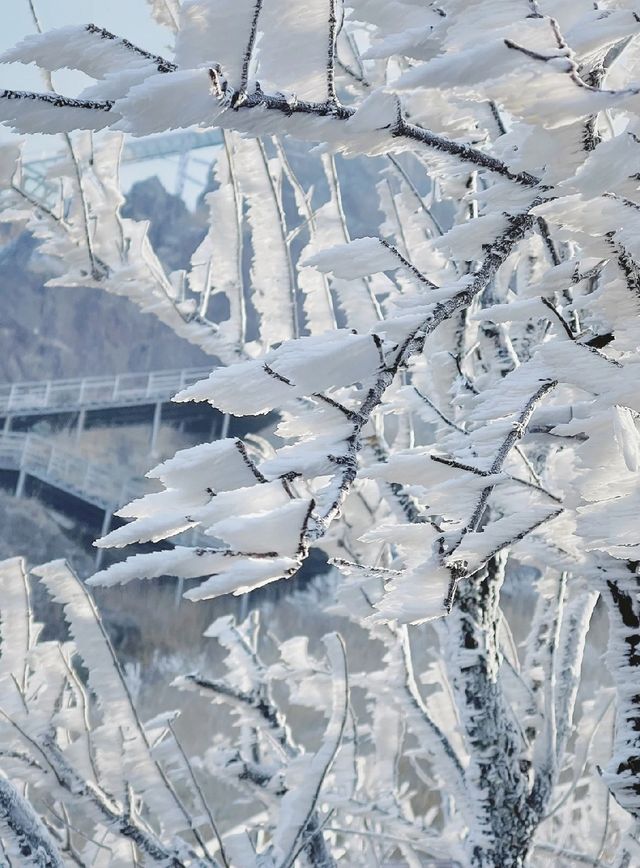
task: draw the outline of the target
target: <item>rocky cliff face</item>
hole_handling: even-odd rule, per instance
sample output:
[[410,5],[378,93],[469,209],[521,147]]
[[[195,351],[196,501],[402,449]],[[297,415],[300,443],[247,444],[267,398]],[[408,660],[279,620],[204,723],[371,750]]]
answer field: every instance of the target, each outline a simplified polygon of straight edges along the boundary
[[136,183],[132,186],[122,209],[123,216],[137,220],[150,220],[149,238],[158,256],[169,271],[188,267],[192,253],[200,243],[206,232],[206,209],[200,207],[191,213],[181,198],[168,192],[157,177],[152,177]]
[[[207,365],[211,358],[180,339],[152,316],[142,313],[128,300],[91,289],[77,288],[48,288],[43,285],[52,275],[51,264],[39,256],[36,243],[29,233],[4,226],[0,232],[0,342],[5,351],[0,355],[0,382],[62,378]],[[127,216],[151,220],[151,238],[161,259],[170,270],[185,266],[206,231],[204,214],[189,212],[180,198],[167,192],[155,177],[133,185],[125,207]]]

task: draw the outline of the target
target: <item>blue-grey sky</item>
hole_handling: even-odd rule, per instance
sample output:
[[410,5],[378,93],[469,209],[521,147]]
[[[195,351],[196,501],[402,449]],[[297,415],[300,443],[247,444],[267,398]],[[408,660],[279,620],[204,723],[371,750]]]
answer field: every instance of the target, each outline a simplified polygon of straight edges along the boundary
[[[34,4],[44,29],[91,22],[117,33],[144,47],[161,53],[170,50],[172,35],[168,30],[157,25],[151,17],[146,0],[53,0],[34,0]],[[34,31],[28,0],[3,0],[10,8],[10,13],[3,16],[3,25],[0,29],[0,51],[4,51]],[[36,68],[19,64],[0,66],[0,88],[27,89],[41,90],[43,86],[41,76]],[[72,96],[83,84],[83,76],[67,72],[60,72],[55,75],[56,87]],[[52,137],[42,138],[42,147],[47,148],[49,143],[53,145]],[[0,132],[0,140],[6,140],[9,135],[5,132]],[[32,140],[31,148],[37,145]],[[39,147],[41,137],[37,137]]]
[[[167,30],[156,25],[151,18],[146,0],[64,0],[34,0],[34,4],[45,29],[73,24],[94,23],[159,51],[167,47],[171,34]],[[3,25],[0,31],[0,48],[8,47],[27,34],[33,32],[33,25],[28,0],[9,0],[10,13],[3,15]]]
[[[33,0],[37,12],[44,30],[75,24],[93,23],[129,39],[144,48],[162,54],[171,54],[173,35],[169,30],[156,24],[151,17],[147,0]],[[11,14],[5,17],[0,32],[0,53],[35,31],[28,0],[0,0],[11,5]],[[156,174],[170,191],[176,186],[177,157],[121,167],[121,182],[125,191],[136,180]],[[42,90],[44,85],[40,71],[36,67],[19,64],[0,66],[0,88]],[[182,193],[188,204],[192,206],[206,179],[209,161],[216,149],[208,149],[194,154],[189,164],[187,185]],[[37,159],[60,150],[59,136],[32,135],[23,137],[26,159]],[[59,92],[73,96],[91,81],[81,73],[60,70],[54,74],[54,84]],[[0,124],[0,144],[9,140],[15,135]]]

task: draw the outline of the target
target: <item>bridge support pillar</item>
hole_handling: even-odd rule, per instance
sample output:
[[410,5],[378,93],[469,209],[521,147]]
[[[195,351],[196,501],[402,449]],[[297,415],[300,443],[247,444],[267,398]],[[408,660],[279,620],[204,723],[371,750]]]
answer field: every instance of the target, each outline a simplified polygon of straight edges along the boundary
[[184,589],[184,578],[180,577],[176,585],[175,598],[175,607],[178,608],[180,606]]
[[15,491],[15,497],[21,497],[24,495],[24,491],[26,478],[26,473],[24,469],[20,469],[19,473]]
[[[100,535],[100,537],[105,536],[109,531],[111,525],[113,513],[111,509],[109,508],[105,510]],[[96,569],[100,569],[104,555],[104,549],[100,548],[96,548],[95,565]]]
[[247,618],[249,609],[249,599],[250,595],[248,592],[240,596],[239,613],[238,617],[240,622],[243,622]]
[[9,413],[5,418],[3,428],[3,435],[9,433],[9,432],[11,428],[13,418]]
[[150,443],[150,450],[152,455],[156,454],[157,437],[158,437],[162,419],[162,403],[158,402],[154,407],[154,411]]
[[78,413],[77,419],[76,430],[75,436],[76,442],[79,441],[84,429],[86,414],[86,409],[82,408]]

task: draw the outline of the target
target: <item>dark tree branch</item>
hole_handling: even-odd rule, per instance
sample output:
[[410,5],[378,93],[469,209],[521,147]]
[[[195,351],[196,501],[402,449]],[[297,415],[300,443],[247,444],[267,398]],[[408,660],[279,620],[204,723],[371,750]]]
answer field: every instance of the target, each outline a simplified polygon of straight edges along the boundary
[[48,93],[42,93],[27,91],[21,91],[5,89],[0,92],[0,99],[32,101],[50,105],[56,108],[78,108],[106,112],[110,112],[115,102],[114,100],[90,100],[69,98],[54,92]]
[[106,40],[114,41],[154,64],[160,73],[168,73],[177,71],[177,65],[158,55],[153,54],[137,46],[126,39],[119,37],[107,30],[91,23],[85,26],[85,30],[92,34],[98,35],[101,39]]
[[[481,266],[469,284],[452,297],[435,305],[432,311],[419,326],[412,331],[395,353],[395,357],[379,372],[376,382],[368,391],[361,405],[351,434],[347,440],[349,448],[341,463],[341,469],[336,499],[312,522],[307,535],[307,542],[311,543],[323,536],[326,529],[340,511],[343,503],[357,475],[357,458],[360,448],[360,437],[365,426],[383,399],[384,393],[402,367],[408,364],[412,357],[422,351],[426,338],[443,322],[459,311],[465,309],[486,287],[515,247],[533,227],[534,217],[527,211],[509,218],[508,227],[491,245]],[[539,204],[540,200],[535,198],[531,207]]]
[[393,253],[398,259],[402,265],[407,270],[422,283],[430,289],[437,289],[436,285],[422,274],[416,266],[415,266],[398,251],[396,247],[385,240],[386,239],[381,238],[379,240],[382,245]]
[[[450,560],[451,556],[459,547],[467,534],[476,531],[480,523],[488,500],[495,487],[495,482],[483,488],[477,503],[466,526],[457,534],[458,538],[450,545],[444,537],[439,541],[443,557],[448,560],[451,571],[451,579],[445,601],[445,610],[451,611],[457,587],[461,579],[467,576],[465,564]],[[510,451],[524,434],[535,409],[540,401],[557,385],[557,380],[544,382],[529,400],[513,425],[499,448],[493,461],[488,471],[490,475],[499,474]]]
[[327,101],[333,104],[337,104],[337,99],[335,81],[336,47],[337,33],[337,27],[336,0],[328,0],[329,6],[328,33],[327,70]]
[[[222,78],[220,69],[213,68],[209,70],[214,95],[226,101],[232,110],[243,110],[257,108],[280,113],[288,117],[298,114],[304,114],[341,121],[349,120],[356,112],[356,108],[327,102],[316,102],[287,97],[281,94],[266,94],[259,88],[250,94],[243,94],[241,99],[236,92],[230,92],[226,81]],[[492,172],[527,187],[535,187],[540,185],[540,179],[526,172],[512,172],[505,163],[470,145],[456,142],[437,135],[419,126],[409,123],[399,115],[395,123],[386,127],[393,139],[404,139],[410,142],[415,142]]]
[[243,59],[240,87],[238,95],[239,100],[243,98],[248,84],[250,65],[258,31],[258,23],[263,4],[263,0],[256,0],[254,7],[249,36]]
[[0,777],[0,817],[15,837],[21,856],[33,864],[46,868],[64,868],[64,861],[55,843],[39,817],[29,802],[24,799],[8,779]]
[[467,433],[465,430],[443,414],[430,399],[417,388],[414,385],[414,390],[416,393],[433,411],[446,425],[463,434]]
[[565,332],[570,339],[575,341],[576,337],[573,332],[570,326],[563,317],[559,311],[551,301],[543,296],[540,299],[543,304],[548,308],[559,322]]

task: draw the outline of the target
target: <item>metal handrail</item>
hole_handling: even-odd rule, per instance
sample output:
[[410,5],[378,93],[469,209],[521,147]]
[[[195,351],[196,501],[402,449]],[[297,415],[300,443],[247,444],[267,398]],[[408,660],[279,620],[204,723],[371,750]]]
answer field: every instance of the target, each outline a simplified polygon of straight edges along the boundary
[[196,381],[207,377],[211,373],[211,368],[199,368],[123,374],[105,377],[87,377],[83,378],[25,382],[0,385],[0,415],[17,415],[33,413],[121,406],[168,401],[177,392]]
[[117,468],[86,459],[70,452],[35,434],[9,432],[0,437],[0,468],[23,472],[57,488],[79,497],[87,502],[106,510],[113,510],[149,491],[149,484],[143,481],[124,478]]

